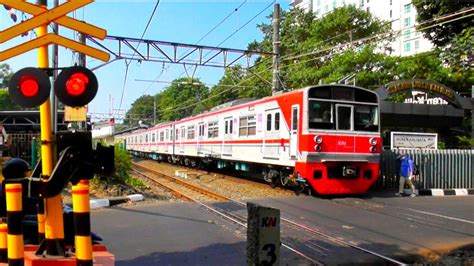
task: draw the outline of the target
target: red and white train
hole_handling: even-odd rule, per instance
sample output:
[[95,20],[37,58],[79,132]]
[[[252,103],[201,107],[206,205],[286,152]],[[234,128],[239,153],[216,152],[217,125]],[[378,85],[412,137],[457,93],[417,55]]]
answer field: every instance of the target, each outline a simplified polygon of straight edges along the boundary
[[258,172],[261,177],[272,184],[308,186],[320,194],[358,194],[365,193],[378,177],[381,146],[378,97],[376,93],[359,87],[343,85],[323,85],[309,87],[257,100],[239,100],[219,106],[205,113],[173,122],[163,123],[147,129],[143,129],[119,136],[125,144],[127,150],[136,155],[193,166],[204,163],[213,165],[219,169],[227,169]]

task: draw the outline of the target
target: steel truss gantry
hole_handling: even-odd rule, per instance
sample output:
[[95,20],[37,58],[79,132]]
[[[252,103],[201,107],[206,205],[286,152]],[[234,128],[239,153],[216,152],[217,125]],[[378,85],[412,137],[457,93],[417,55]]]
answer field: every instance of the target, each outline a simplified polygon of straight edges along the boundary
[[[260,56],[273,56],[273,53],[267,52],[255,51],[227,48],[199,45],[171,42],[152,40],[133,38],[114,36],[106,36],[105,41],[113,41],[117,43],[117,49],[111,49],[89,35],[87,39],[116,57],[106,64],[123,59],[128,60],[146,61],[177,64],[181,64],[185,66],[203,66],[227,68],[245,60],[245,64],[239,63],[249,69],[253,57]],[[214,61],[221,57],[221,61]],[[93,69],[96,69],[105,65],[104,64]]]

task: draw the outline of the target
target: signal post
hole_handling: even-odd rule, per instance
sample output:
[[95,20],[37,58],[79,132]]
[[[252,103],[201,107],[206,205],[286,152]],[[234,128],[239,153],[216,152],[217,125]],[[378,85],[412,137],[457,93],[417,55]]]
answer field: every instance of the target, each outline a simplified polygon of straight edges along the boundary
[[[110,57],[107,53],[80,43],[48,32],[49,23],[54,22],[97,38],[104,39],[106,35],[106,31],[92,25],[69,18],[67,14],[94,1],[92,0],[70,0],[51,10],[47,9],[47,0],[38,0],[36,5],[25,1],[9,0],[0,0],[0,4],[34,15],[30,19],[3,31],[0,37],[0,44],[25,32],[37,27],[37,38],[4,51],[0,51],[0,62],[38,47],[38,68],[25,68],[14,74],[9,85],[9,91],[13,101],[22,106],[27,107],[40,106],[41,146],[41,178],[31,177],[28,190],[38,198],[38,232],[41,243],[35,252],[25,253],[25,262],[29,265],[92,265],[94,248],[88,243],[76,240],[76,252],[81,256],[76,258],[68,256],[65,249],[64,236],[64,227],[61,192],[70,180],[76,186],[80,180],[76,175],[77,170],[83,179],[92,179],[95,170],[86,169],[83,162],[94,156],[110,155],[110,149],[100,147],[99,151],[93,151],[89,137],[90,133],[72,135],[67,133],[61,135],[61,139],[55,137],[52,130],[51,107],[49,96],[51,92],[51,85],[49,79],[50,70],[48,60],[48,45],[54,43],[107,62]],[[70,67],[63,70],[55,82],[54,91],[57,97],[67,106],[78,107],[86,105],[95,97],[98,87],[98,83],[94,74],[84,67]],[[62,164],[68,164],[68,167],[77,167],[73,173],[66,172],[68,176],[64,178],[65,172],[61,172],[54,177],[53,168],[60,169]],[[101,254],[106,257],[104,265],[113,264],[113,254]],[[57,149],[55,141],[62,147],[62,154],[57,163],[56,159]],[[85,227],[90,228],[90,224],[80,225],[85,219],[77,219],[75,227]],[[96,169],[110,169],[110,159],[101,165]],[[64,160],[65,154],[74,160]],[[104,248],[99,249],[104,253]]]

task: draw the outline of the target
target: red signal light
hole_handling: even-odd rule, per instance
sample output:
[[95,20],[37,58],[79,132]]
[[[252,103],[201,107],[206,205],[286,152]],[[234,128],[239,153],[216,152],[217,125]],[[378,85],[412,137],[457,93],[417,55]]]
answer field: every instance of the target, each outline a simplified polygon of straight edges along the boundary
[[22,69],[14,74],[11,79],[8,87],[10,96],[13,102],[23,107],[30,108],[38,106],[45,102],[49,98],[51,86],[48,74],[44,71],[40,69],[30,67]]
[[39,89],[39,85],[37,81],[33,75],[29,75],[22,76],[19,81],[19,87],[22,94],[27,97],[32,97],[38,93]]
[[66,82],[66,90],[70,95],[77,96],[81,95],[86,89],[87,85],[88,85],[89,81],[88,77],[85,74],[81,73],[76,73],[71,75],[70,79]]
[[89,103],[95,96],[97,92],[98,88],[98,83],[97,79],[92,71],[84,67],[75,66],[63,70],[59,75],[57,79],[54,84],[55,93],[59,100],[63,103],[68,106],[75,107],[80,107],[85,105]]

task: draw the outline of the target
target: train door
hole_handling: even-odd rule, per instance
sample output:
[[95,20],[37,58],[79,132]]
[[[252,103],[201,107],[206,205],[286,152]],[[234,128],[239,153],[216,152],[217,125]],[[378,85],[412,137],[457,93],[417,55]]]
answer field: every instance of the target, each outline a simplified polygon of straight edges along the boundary
[[265,110],[265,126],[263,144],[264,142],[264,157],[266,158],[279,159],[279,152],[281,144],[280,139],[280,112],[277,108],[272,110]]
[[199,154],[203,154],[203,143],[202,143],[204,139],[204,123],[202,122],[198,124],[197,144],[197,153]]
[[224,119],[224,132],[223,141],[222,154],[227,155],[232,155],[232,143],[231,143],[233,136],[233,121],[232,117],[228,117]]
[[[354,131],[353,118],[353,112],[354,107],[351,105],[340,104],[336,104],[336,129],[339,131]],[[336,140],[336,151],[341,152],[350,152],[350,153],[354,152],[355,146],[355,138],[352,134],[351,136],[338,136]]]
[[186,135],[185,134],[185,127],[181,127],[180,130],[180,153],[184,153],[184,147],[185,143],[184,145]]
[[168,153],[169,149],[169,142],[170,144],[169,138],[170,134],[169,133],[169,129],[165,129],[165,136],[163,146],[164,144],[164,152],[167,153]]
[[298,150],[298,146],[299,124],[299,105],[293,105],[292,108],[291,115],[290,136],[290,158],[293,159],[297,159]]

